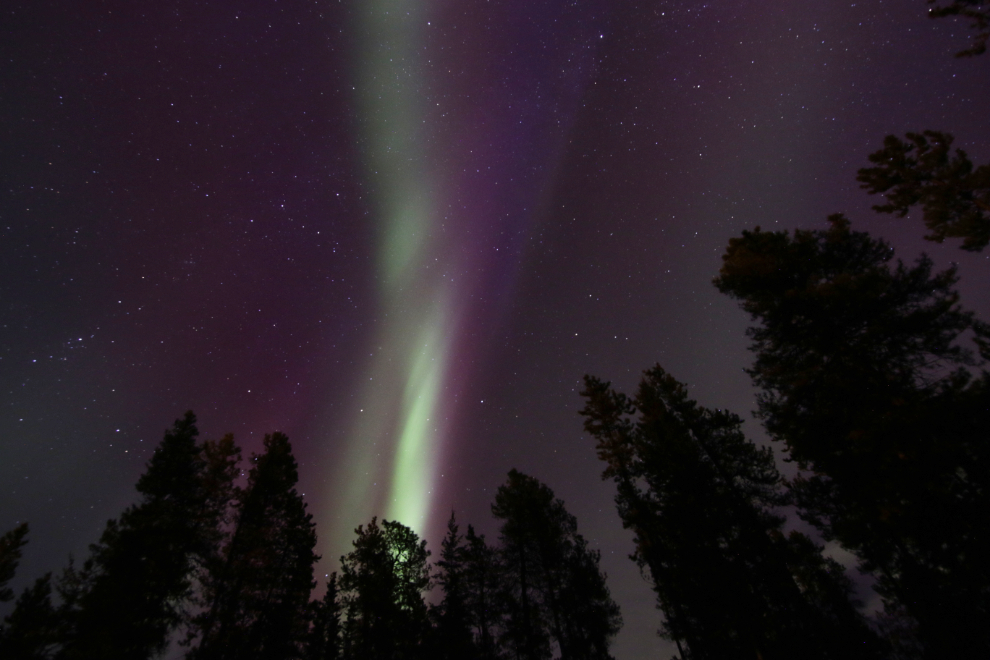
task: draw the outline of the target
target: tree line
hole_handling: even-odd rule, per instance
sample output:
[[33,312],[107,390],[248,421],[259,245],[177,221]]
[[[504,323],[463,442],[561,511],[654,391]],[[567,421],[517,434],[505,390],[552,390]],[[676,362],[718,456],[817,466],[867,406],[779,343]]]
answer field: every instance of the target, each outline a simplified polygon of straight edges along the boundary
[[[990,657],[990,377],[990,325],[959,304],[957,267],[938,272],[926,254],[910,266],[896,260],[889,243],[853,229],[844,214],[833,214],[826,230],[764,232],[758,227],[730,240],[714,286],[739,302],[755,323],[747,330],[755,360],[747,371],[759,391],[757,417],[799,472],[790,481],[780,477],[769,448],[759,448],[743,436],[740,418],[729,411],[706,409],[688,398],[686,388],[658,365],[645,372],[634,396],[627,396],[594,376],[585,376],[585,430],[595,438],[604,478],[615,482],[617,513],[636,539],[633,557],[650,581],[665,621],[660,634],[676,643],[681,659],[778,658],[920,658],[941,660]],[[977,253],[990,245],[990,164],[976,166],[946,132],[927,130],[887,138],[856,176],[863,190],[886,197],[874,210],[903,217],[919,209],[931,242],[959,239],[961,249]],[[873,621],[865,619],[851,598],[851,584],[839,565],[805,534],[783,531],[782,506],[791,506],[828,541],[835,541],[858,558],[860,571],[873,577],[885,608]],[[931,17],[963,16],[976,31],[971,46],[956,55],[965,58],[986,52],[990,12],[985,0],[960,0],[931,8]]]
[[[606,466],[602,476],[615,482],[617,508],[624,525],[635,533],[635,560],[650,580],[665,620],[662,634],[678,643],[682,658],[974,658],[990,656],[990,374],[985,368],[990,327],[958,304],[956,267],[938,273],[924,254],[914,265],[892,264],[894,253],[886,242],[852,230],[844,216],[835,215],[826,230],[783,232],[748,231],[731,240],[715,286],[739,301],[758,323],[748,330],[756,360],[748,371],[759,390],[757,417],[800,470],[789,482],[779,475],[769,448],[759,448],[743,436],[741,418],[728,411],[706,409],[688,398],[686,388],[658,366],[646,371],[634,396],[627,396],[594,376],[585,376],[585,426]],[[855,609],[847,576],[810,537],[797,532],[784,533],[781,506],[790,505],[828,541],[836,541],[859,558],[861,570],[874,576],[886,610],[871,624]]]
[[[650,582],[663,618],[661,635],[675,642],[681,660],[891,658],[958,659],[990,655],[990,387],[990,326],[959,304],[957,268],[936,272],[929,256],[904,265],[885,241],[852,229],[849,219],[836,213],[823,230],[747,231],[730,240],[714,284],[751,314],[754,362],[748,372],[759,389],[757,417],[799,471],[789,481],[779,474],[772,451],[744,437],[741,418],[728,410],[704,408],[688,397],[687,388],[658,365],[646,371],[633,397],[597,378],[585,376],[583,417],[616,492],[617,515],[634,536],[633,558]],[[22,592],[0,630],[0,658],[153,658],[177,642],[190,660],[277,659],[606,659],[622,620],[594,551],[577,531],[577,521],[546,485],[513,469],[491,505],[501,530],[493,544],[468,525],[464,534],[452,513],[435,565],[424,541],[400,522],[374,519],[356,530],[353,548],[314,601],[315,526],[297,490],[297,465],[286,435],[271,433],[245,475],[233,436],[201,442],[191,411],[167,431],[137,483],[139,501],[110,522],[84,562],[41,577]],[[990,164],[975,168],[964,151],[949,152],[951,136],[929,131],[887,140],[858,176],[864,189],[887,194],[877,211],[904,214],[920,206],[932,241],[960,238],[963,250],[980,251],[990,242]],[[822,535],[858,556],[861,571],[873,575],[885,609],[873,621],[862,614],[844,569],[807,534],[785,531],[784,507],[792,507]],[[9,587],[29,532],[24,523],[0,537],[0,603],[15,599]],[[434,587],[440,595],[431,604],[423,596]]]
[[[265,436],[263,453],[252,455],[244,483],[240,451],[231,436],[199,442],[195,416],[190,411],[168,430],[136,485],[140,500],[110,522],[82,565],[69,564],[59,575],[45,574],[22,592],[0,630],[0,657],[22,659],[146,659],[161,655],[174,642],[189,660],[233,660],[251,658],[316,660],[497,659],[503,658],[605,660],[622,620],[594,551],[577,530],[577,521],[546,485],[513,469],[497,492],[491,511],[501,524],[498,542],[490,543],[469,525],[463,535],[452,512],[437,563],[429,564],[430,551],[413,530],[396,521],[374,519],[357,529],[352,551],[341,558],[341,572],[330,574],[323,597],[313,600],[316,528],[296,487],[297,467],[288,438],[280,432]],[[15,598],[9,587],[29,532],[25,522],[0,538],[0,603]],[[428,605],[424,595],[439,586],[440,600]]]
[[[838,213],[824,230],[748,231],[730,240],[715,287],[739,301],[756,323],[748,331],[755,360],[748,372],[759,389],[757,416],[800,471],[788,481],[779,474],[772,451],[744,437],[741,418],[727,410],[702,408],[660,365],[647,370],[631,398],[594,376],[585,376],[585,429],[596,441],[604,478],[615,482],[617,515],[634,536],[633,558],[653,587],[663,619],[661,635],[675,642],[681,660],[987,657],[990,647],[990,372],[990,326],[960,306],[955,266],[937,273],[927,255],[906,266],[885,241],[857,231]],[[606,659],[622,620],[594,551],[577,531],[577,521],[546,485],[513,469],[497,492],[491,510],[501,527],[495,544],[451,518],[435,565],[424,541],[400,522],[374,519],[357,528],[352,550],[325,584],[325,596],[313,601],[316,528],[296,487],[298,472],[287,436],[271,433],[245,475],[233,436],[201,442],[191,411],[168,430],[137,483],[139,501],[110,522],[82,565],[43,575],[22,592],[0,630],[0,658],[155,658],[176,640],[190,660],[256,658],[287,659]],[[960,237],[962,249],[981,250],[988,243],[987,172],[957,149],[946,172],[948,141],[930,132],[887,141],[858,176],[865,189],[892,191],[878,211],[903,213],[920,204],[932,241]],[[788,505],[822,535],[858,556],[861,571],[873,575],[885,609],[874,621],[861,614],[844,570],[808,535],[783,529]],[[26,542],[27,523],[0,537],[0,603],[14,600],[9,585]],[[423,595],[436,586],[440,596],[430,605]]]
[[[759,391],[757,417],[799,472],[790,480],[782,479],[769,448],[759,448],[742,434],[742,418],[724,409],[706,409],[688,397],[686,387],[657,365],[645,372],[633,397],[592,376],[584,376],[585,430],[596,439],[604,477],[615,482],[618,515],[636,539],[633,557],[651,583],[665,621],[660,634],[676,643],[682,659],[775,658],[990,658],[990,372],[990,325],[959,304],[957,267],[938,272],[924,253],[912,266],[897,260],[888,242],[854,230],[843,214],[830,215],[827,229],[768,232],[756,228],[730,240],[714,286],[739,302],[756,323],[747,330],[755,360],[747,371]],[[974,167],[963,150],[950,154],[951,135],[928,131],[901,139],[891,136],[858,175],[863,188],[888,195],[877,211],[904,215],[920,205],[932,241],[959,238],[963,250],[980,251],[990,243],[990,165]],[[785,506],[791,506],[828,541],[835,541],[859,558],[859,570],[873,576],[885,610],[872,622],[859,612],[843,569],[804,533],[783,531]]]

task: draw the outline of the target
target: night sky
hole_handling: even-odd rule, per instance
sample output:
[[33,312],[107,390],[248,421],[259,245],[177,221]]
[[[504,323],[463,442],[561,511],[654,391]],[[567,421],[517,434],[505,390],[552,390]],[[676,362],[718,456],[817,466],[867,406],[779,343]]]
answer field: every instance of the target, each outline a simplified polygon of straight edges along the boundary
[[300,464],[301,488],[318,525],[321,577],[348,550],[352,528],[376,515],[402,521],[426,536],[435,552],[449,512],[494,537],[490,500],[513,466],[546,482],[578,518],[580,531],[598,548],[626,622],[613,650],[619,660],[668,656],[652,594],[627,556],[632,548],[579,417],[581,376],[590,372],[631,391],[642,370],[659,361],[708,407],[727,407],[748,417],[756,402],[747,375],[746,316],[711,285],[728,239],[746,228],[822,228],[829,213],[847,212],[855,227],[883,235],[908,259],[926,249],[940,265],[959,261],[964,304],[990,317],[990,257],[923,242],[921,221],[876,215],[854,176],[887,134],[926,129],[949,131],[978,164],[990,160],[990,57],[954,59],[970,42],[965,22],[928,20],[924,0],[647,2],[628,0],[305,0],[5,2],[0,22],[0,531],[29,520],[31,537],[15,587],[78,556],[135,497],[134,484],[166,426],[192,408],[205,438],[232,432],[249,455],[273,429],[288,433]]

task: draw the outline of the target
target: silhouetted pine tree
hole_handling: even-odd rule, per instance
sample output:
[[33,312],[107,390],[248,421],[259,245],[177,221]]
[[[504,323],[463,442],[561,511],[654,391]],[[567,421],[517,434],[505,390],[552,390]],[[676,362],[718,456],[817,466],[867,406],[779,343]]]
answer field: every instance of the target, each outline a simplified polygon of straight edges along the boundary
[[64,634],[63,625],[63,618],[52,604],[51,574],[49,573],[35,581],[33,585],[25,589],[17,600],[14,611],[5,618],[3,630],[0,634],[0,658],[7,658],[19,660],[44,660],[53,657]]
[[484,535],[477,535],[469,524],[465,537],[464,554],[465,570],[464,575],[466,602],[472,620],[478,657],[484,660],[497,660],[503,656],[498,641],[498,633],[504,621],[505,615],[499,595],[501,568],[497,550],[486,543]]
[[[318,558],[313,551],[316,541],[315,526],[305,504],[295,488],[298,478],[297,466],[287,437],[279,432],[264,437],[264,453],[252,456],[252,465],[236,524],[225,553],[225,563],[213,585],[212,605],[201,621],[200,645],[189,654],[198,660],[254,658],[286,659],[301,657],[309,625],[309,595],[313,587],[313,565]],[[229,457],[230,452],[219,452]],[[223,465],[229,458],[218,462]]]
[[91,555],[80,572],[72,572],[71,589],[66,608],[69,630],[62,654],[65,658],[147,659],[167,647],[169,633],[182,621],[184,604],[190,596],[192,556],[201,546],[200,521],[204,498],[200,482],[201,462],[194,416],[190,411],[167,432],[137,484],[142,501],[127,509],[118,520],[110,520],[99,542],[91,547]]
[[354,550],[342,558],[339,584],[346,612],[344,630],[345,657],[349,660],[410,660],[426,656],[424,647],[430,628],[427,606],[422,595],[431,587],[427,545],[412,530],[398,522],[373,519],[367,526],[359,526],[356,531],[357,537],[353,542]]
[[534,660],[551,657],[551,641],[556,643],[562,660],[582,658],[609,658],[608,645],[621,626],[618,608],[611,599],[598,566],[598,555],[589,551],[583,538],[577,532],[576,520],[548,487],[531,477],[512,469],[507,483],[498,488],[492,510],[495,517],[503,521],[500,532],[504,593],[507,614],[502,635],[504,648],[521,659]]
[[209,582],[219,574],[225,562],[224,553],[228,546],[244,499],[244,490],[235,483],[241,475],[241,449],[236,445],[232,434],[228,434],[217,441],[208,440],[202,443],[201,457],[203,464],[201,483],[204,495],[204,506],[201,514],[202,550],[197,554],[198,576],[205,591],[210,591]]
[[635,399],[630,399],[594,377],[585,377],[585,429],[597,439],[599,457],[607,464],[602,478],[613,478],[618,488],[616,503],[623,525],[634,532],[636,542],[635,561],[648,572],[665,618],[664,636],[677,641],[684,657],[701,660],[743,657],[802,658],[877,657],[880,647],[848,600],[848,580],[815,552],[809,553],[809,541],[798,534],[787,540],[779,531],[785,519],[775,509],[787,502],[770,450],[756,448],[741,432],[742,420],[731,412],[706,410],[687,398],[685,388],[657,366],[645,373]]
[[805,611],[808,618],[806,644],[812,643],[821,649],[819,656],[829,658],[887,658],[891,649],[874,633],[858,610],[862,603],[854,599],[852,583],[839,561],[823,556],[824,548],[800,532],[792,531],[786,537],[787,564],[793,578],[800,588],[803,599],[810,609]]
[[496,518],[504,520],[500,536],[501,563],[504,569],[501,598],[505,606],[506,616],[500,642],[508,653],[522,660],[543,660],[551,656],[550,638],[548,630],[547,612],[542,601],[542,578],[538,555],[539,549],[534,537],[548,531],[543,511],[535,512],[540,506],[540,483],[514,470],[510,474],[510,487],[500,486],[492,511]]
[[444,660],[470,660],[478,657],[478,651],[475,645],[469,599],[468,565],[467,548],[452,511],[441,547],[440,559],[436,563],[435,582],[442,590],[444,595],[442,601],[430,611],[435,623],[431,651],[434,657]]
[[202,525],[203,533],[203,544],[195,559],[196,589],[193,600],[195,614],[191,615],[185,639],[181,642],[185,646],[198,646],[199,638],[208,622],[212,625],[216,614],[214,606],[231,587],[228,574],[230,567],[228,563],[232,535],[236,527],[245,492],[236,482],[240,475],[241,450],[236,445],[232,435],[228,434],[218,441],[205,441],[202,446],[204,504]]
[[562,607],[561,627],[563,644],[561,648],[561,659],[594,660],[611,658],[609,650],[613,638],[618,632],[622,623],[619,607],[611,598],[606,582],[606,575],[600,571],[600,551],[589,550],[583,537],[576,535],[573,540],[574,545],[567,554],[564,570],[566,577],[559,596]]
[[924,238],[940,243],[946,238],[962,238],[962,250],[980,251],[990,243],[990,164],[975,167],[962,149],[951,150],[953,137],[945,133],[928,130],[921,133],[907,133],[907,142],[892,135],[886,136],[883,148],[867,157],[876,166],[859,169],[857,179],[863,188],[873,194],[884,193],[885,203],[873,207],[877,212],[894,214],[903,219],[914,206],[921,206],[925,224],[930,233]]
[[7,586],[14,577],[22,555],[22,549],[27,544],[28,524],[24,522],[0,537],[0,603],[12,601],[14,597],[13,591]]
[[312,601],[311,606],[311,626],[307,640],[305,660],[337,660],[342,657],[341,640],[341,604],[339,598],[337,574],[335,572],[330,574],[325,595],[320,601]]
[[978,363],[962,343],[967,336],[987,338],[988,327],[958,305],[955,268],[933,274],[931,260],[924,256],[912,267],[890,264],[894,253],[887,243],[851,229],[845,217],[834,215],[825,231],[749,232],[731,240],[716,285],[723,292],[737,299],[759,324],[749,330],[757,360],[749,372],[760,389],[759,414],[772,438],[782,442],[807,475],[794,481],[793,488],[804,517],[861,558],[865,569],[876,572],[880,594],[897,600],[918,622],[920,635],[931,658],[960,658],[974,652],[990,656],[990,499],[990,373],[975,377],[965,367]]

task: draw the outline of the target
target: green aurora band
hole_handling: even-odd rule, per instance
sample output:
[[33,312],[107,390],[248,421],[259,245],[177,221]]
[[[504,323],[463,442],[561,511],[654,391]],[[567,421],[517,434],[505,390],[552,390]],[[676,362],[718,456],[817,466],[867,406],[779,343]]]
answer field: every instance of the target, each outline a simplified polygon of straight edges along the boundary
[[[469,391],[469,377],[485,359],[483,339],[502,321],[533,226],[545,208],[600,37],[594,29],[595,4],[530,4],[525,0],[473,5],[475,12],[453,0],[371,0],[356,4],[356,59],[360,64],[356,86],[361,128],[360,140],[377,233],[375,273],[378,286],[378,312],[355,403],[334,485],[332,543],[345,552],[354,528],[377,514],[404,523],[424,535],[429,531],[443,453],[456,423],[461,394]],[[560,46],[547,50],[547,44],[560,37]]]
[[350,538],[352,528],[378,513],[422,531],[427,526],[436,467],[445,426],[438,419],[438,406],[444,386],[448,348],[453,331],[449,308],[451,284],[439,274],[444,271],[443,248],[435,238],[436,204],[423,143],[426,120],[417,50],[426,22],[423,3],[406,0],[379,0],[361,4],[361,86],[357,90],[365,131],[367,171],[378,197],[375,210],[380,228],[377,260],[380,306],[377,334],[365,373],[370,374],[359,393],[358,413],[348,440],[348,447],[337,482],[345,487],[335,538]]

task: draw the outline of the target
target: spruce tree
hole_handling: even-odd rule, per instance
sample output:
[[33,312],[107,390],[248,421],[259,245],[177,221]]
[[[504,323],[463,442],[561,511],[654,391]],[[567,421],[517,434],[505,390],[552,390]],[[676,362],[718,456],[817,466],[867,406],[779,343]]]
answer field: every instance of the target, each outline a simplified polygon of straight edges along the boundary
[[479,658],[483,660],[497,660],[502,657],[501,649],[498,643],[498,632],[503,625],[505,614],[502,601],[499,597],[501,566],[497,549],[488,545],[483,535],[477,535],[473,527],[469,524],[464,539],[463,553],[464,559],[464,586],[466,603],[473,626],[475,643]]
[[211,606],[200,619],[201,643],[190,655],[196,659],[301,658],[309,626],[309,596],[313,586],[313,565],[318,558],[313,551],[316,543],[315,526],[305,504],[295,488],[298,478],[297,466],[288,438],[279,432],[264,436],[264,453],[254,455],[236,525],[224,554],[224,564],[213,584]]
[[65,658],[91,658],[144,660],[166,649],[170,633],[182,622],[184,606],[190,596],[192,557],[201,546],[200,521],[204,497],[200,481],[201,463],[194,415],[189,411],[165,435],[137,484],[142,500],[125,510],[120,519],[109,521],[99,543],[91,546],[91,555],[79,573],[73,573],[73,594],[65,607],[69,628],[62,654]]
[[8,602],[14,598],[13,591],[7,586],[14,577],[22,555],[22,549],[27,544],[28,524],[24,522],[0,537],[0,603]]
[[20,660],[44,660],[54,657],[64,634],[63,625],[63,618],[52,602],[51,573],[36,580],[33,585],[25,589],[17,600],[14,611],[5,618],[3,628],[0,634],[0,658],[8,658]]
[[440,559],[436,562],[435,583],[442,589],[443,599],[431,612],[435,621],[435,643],[431,644],[434,657],[446,660],[470,660],[478,656],[472,629],[472,618],[469,603],[468,561],[467,546],[456,522],[455,515],[451,512],[446,534],[441,543]]
[[598,564],[598,554],[589,550],[584,539],[577,531],[577,521],[547,486],[533,478],[512,469],[506,484],[499,487],[492,509],[493,515],[502,521],[500,536],[507,617],[503,630],[503,642],[510,653],[528,660],[549,658],[554,642],[562,660],[607,659],[610,642],[621,626],[620,612],[610,596]]
[[341,558],[341,574],[339,583],[346,611],[344,637],[347,658],[357,660],[410,660],[427,656],[424,645],[429,634],[428,610],[423,595],[431,586],[429,556],[425,540],[420,540],[414,531],[398,522],[385,520],[379,525],[376,517],[366,526],[356,528],[357,537],[353,542],[354,550]]
[[904,607],[919,623],[919,635],[932,658],[962,657],[976,650],[990,655],[990,466],[990,374],[974,375],[968,368],[979,363],[965,344],[967,337],[985,341],[988,327],[958,305],[955,268],[933,274],[932,261],[923,255],[914,266],[892,265],[893,251],[885,242],[851,230],[846,219],[836,214],[828,231],[750,232],[730,241],[716,286],[739,301],[758,324],[748,330],[757,359],[749,372],[760,389],[759,414],[772,438],[782,442],[804,472],[792,485],[803,517],[860,557],[864,569],[876,573],[880,593]]
[[183,645],[187,647],[198,645],[205,626],[211,623],[216,614],[215,606],[230,587],[228,561],[232,535],[237,526],[237,521],[244,497],[244,489],[236,484],[240,474],[241,449],[235,444],[232,434],[227,434],[218,441],[204,441],[202,449],[204,504],[202,525],[202,543],[195,557],[196,588],[193,600],[194,612],[190,619]]
[[[757,448],[742,435],[740,418],[728,411],[704,409],[688,398],[685,388],[658,366],[644,373],[636,397],[631,399],[594,377],[585,377],[585,429],[597,440],[599,457],[607,464],[603,476],[617,482],[616,504],[624,526],[632,530],[637,544],[633,558],[649,576],[665,621],[662,635],[677,642],[684,657],[709,660],[740,657],[785,658],[876,657],[878,646],[848,600],[848,583],[840,573],[820,570],[824,561],[799,534],[788,539],[780,532],[784,519],[778,510],[787,500],[770,450]],[[833,624],[836,617],[845,625]]]
[[342,657],[341,641],[341,603],[339,597],[337,574],[335,572],[330,574],[327,584],[327,589],[322,600],[311,602],[311,627],[307,638],[305,660],[337,660]]

